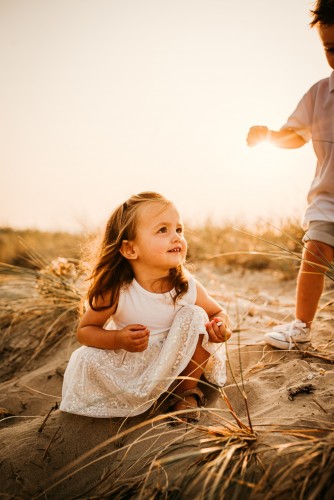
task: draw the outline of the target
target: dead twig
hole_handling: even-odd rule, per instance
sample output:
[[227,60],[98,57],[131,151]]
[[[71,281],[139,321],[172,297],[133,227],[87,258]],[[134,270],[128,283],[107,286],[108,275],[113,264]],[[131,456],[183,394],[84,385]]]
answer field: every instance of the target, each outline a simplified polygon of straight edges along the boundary
[[316,398],[312,398],[312,399],[317,406],[325,413],[329,413],[328,412],[319,402]]
[[49,449],[57,434],[60,429],[61,426],[59,425],[51,439],[46,449],[45,450],[45,451],[42,458],[44,460],[47,454]]
[[42,423],[37,432],[42,432],[43,429],[48,419],[52,412],[53,411],[58,409],[58,404],[57,402],[54,406],[53,405],[44,419]]
[[313,357],[321,359],[327,361],[331,363],[334,363],[333,354],[326,355],[316,352],[312,352],[307,349],[304,350],[300,348],[298,344],[296,342],[295,345],[297,349],[302,355],[304,357]]

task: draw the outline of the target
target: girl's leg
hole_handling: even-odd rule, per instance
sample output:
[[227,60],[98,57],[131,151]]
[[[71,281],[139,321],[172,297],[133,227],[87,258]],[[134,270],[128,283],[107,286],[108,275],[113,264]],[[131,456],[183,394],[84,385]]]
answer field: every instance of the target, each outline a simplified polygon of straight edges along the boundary
[[202,347],[203,335],[199,335],[199,338],[197,344],[196,349],[189,363],[180,375],[180,377],[190,377],[181,380],[177,385],[177,389],[173,392],[180,393],[197,387],[198,381],[205,369],[206,363],[210,356],[210,354]]
[[[189,363],[180,375],[180,379],[177,384],[173,392],[176,395],[181,395],[185,392],[197,388],[198,382],[205,369],[206,364],[210,356],[210,354],[202,347],[203,335],[199,335],[199,337],[195,351]],[[198,401],[195,395],[190,394],[182,397],[182,399],[173,406],[175,411],[189,408],[189,409],[198,407]],[[188,420],[186,416],[180,419],[184,421]]]
[[324,283],[325,273],[334,257],[334,248],[324,243],[312,240],[306,242],[303,254],[302,264],[298,275],[297,288],[296,313],[296,317],[310,327],[315,316],[320,298],[324,287]]

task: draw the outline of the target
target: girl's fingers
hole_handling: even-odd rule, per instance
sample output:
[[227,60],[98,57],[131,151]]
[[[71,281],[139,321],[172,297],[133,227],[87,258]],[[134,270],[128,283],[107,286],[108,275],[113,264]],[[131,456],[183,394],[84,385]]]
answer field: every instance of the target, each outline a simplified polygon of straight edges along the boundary
[[148,344],[148,338],[142,338],[140,339],[136,339],[133,341],[135,345],[143,345]]
[[219,327],[223,325],[224,325],[226,329],[226,324],[222,321],[218,321],[220,322],[215,323],[217,327]]
[[225,335],[225,339],[227,340],[231,337],[232,333],[233,332],[229,329],[226,329]]
[[143,331],[147,330],[147,327],[143,325],[139,324],[131,324],[124,328],[132,331]]
[[148,335],[140,338],[132,339],[132,344],[135,349],[142,350],[146,349],[148,345],[149,340],[149,336]]
[[137,346],[135,347],[137,351],[141,352],[142,351],[146,350],[148,346],[148,342],[144,342],[144,343],[137,344]]
[[133,341],[129,344],[128,348],[130,352],[140,352],[146,350],[148,346],[148,339],[146,340],[141,339],[137,339],[135,340],[131,340]]
[[223,321],[218,321],[212,320],[206,325],[210,338],[213,342],[224,342],[228,340],[231,336],[232,332],[231,331]]
[[149,331],[148,329],[144,329],[146,330],[131,331],[131,338],[136,339],[146,338],[148,337],[150,332]]

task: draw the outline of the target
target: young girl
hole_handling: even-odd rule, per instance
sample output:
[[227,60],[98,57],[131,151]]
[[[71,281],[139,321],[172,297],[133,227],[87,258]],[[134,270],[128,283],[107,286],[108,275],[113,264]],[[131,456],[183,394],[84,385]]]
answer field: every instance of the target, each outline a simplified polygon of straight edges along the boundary
[[174,204],[155,192],[143,192],[130,198],[113,212],[107,224],[99,255],[91,276],[91,283],[88,293],[89,306],[78,325],[77,339],[83,345],[72,354],[64,376],[61,411],[95,417],[121,417],[137,415],[144,412],[178,379],[173,391],[175,398],[174,410],[190,409],[182,416],[184,421],[198,422],[200,413],[198,407],[204,405],[204,395],[197,385],[200,377],[204,371],[206,379],[220,386],[226,382],[225,348],[223,344],[231,335],[226,314],[200,283],[184,269],[187,247],[179,214]]

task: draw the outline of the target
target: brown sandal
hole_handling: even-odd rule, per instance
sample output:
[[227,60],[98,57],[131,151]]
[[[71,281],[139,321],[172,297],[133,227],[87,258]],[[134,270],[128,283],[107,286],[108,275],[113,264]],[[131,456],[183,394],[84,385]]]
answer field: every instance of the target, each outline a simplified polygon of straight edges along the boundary
[[[178,395],[174,393],[173,397],[170,402],[167,412],[176,411],[175,406],[179,403],[183,402],[184,409],[190,409],[192,410],[183,414],[172,416],[172,419],[169,423],[174,426],[182,423],[181,419],[185,418],[187,423],[198,423],[200,419],[201,413],[198,408],[205,406],[206,402],[205,396],[201,390],[197,387],[184,391]],[[196,407],[189,406],[189,402],[185,398],[188,396],[192,396],[196,399],[197,403],[197,410]]]

